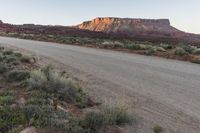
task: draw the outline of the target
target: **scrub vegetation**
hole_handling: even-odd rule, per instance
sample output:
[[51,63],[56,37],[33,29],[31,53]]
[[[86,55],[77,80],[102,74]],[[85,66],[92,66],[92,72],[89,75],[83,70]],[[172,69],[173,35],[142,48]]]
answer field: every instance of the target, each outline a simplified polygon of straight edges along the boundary
[[[55,69],[50,65],[42,67],[39,67],[33,57],[26,56],[18,52],[0,47],[0,120],[0,132],[4,133],[7,132],[19,132],[28,127],[33,126],[40,132],[56,132],[79,133],[105,133],[108,126],[121,126],[131,123],[133,119],[126,109],[119,107],[106,106],[106,107],[95,104],[94,100],[92,105],[89,95],[84,92],[82,87],[80,86],[67,76]],[[94,107],[89,111],[85,111],[90,107]]]

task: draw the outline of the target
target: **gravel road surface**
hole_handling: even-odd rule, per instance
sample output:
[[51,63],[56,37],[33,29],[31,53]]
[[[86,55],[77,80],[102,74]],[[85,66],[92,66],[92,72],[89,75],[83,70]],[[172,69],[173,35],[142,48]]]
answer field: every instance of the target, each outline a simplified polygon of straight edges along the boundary
[[37,55],[47,57],[57,61],[65,65],[84,73],[89,80],[88,82],[91,94],[92,94],[101,100],[105,100],[125,102],[139,118],[137,127],[132,128],[129,132],[143,133],[152,133],[151,129],[154,124],[159,124],[165,128],[166,132],[195,133],[200,133],[200,65],[180,61],[164,59],[157,57],[152,57],[107,50],[89,48],[69,45],[64,45],[52,43],[26,40],[10,38],[0,37],[0,45],[8,46],[8,47],[12,46],[33,52]]

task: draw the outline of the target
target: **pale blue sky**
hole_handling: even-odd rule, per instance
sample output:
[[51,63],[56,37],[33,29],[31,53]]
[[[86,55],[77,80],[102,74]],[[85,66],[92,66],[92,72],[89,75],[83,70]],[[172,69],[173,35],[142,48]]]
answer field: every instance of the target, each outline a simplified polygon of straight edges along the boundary
[[196,33],[200,34],[200,0],[0,0],[0,19],[8,23],[20,24],[27,23],[45,24],[60,25],[72,25],[80,23],[85,20],[89,20],[96,17],[105,17],[109,16],[116,17],[142,18],[169,18],[172,25],[184,31]]

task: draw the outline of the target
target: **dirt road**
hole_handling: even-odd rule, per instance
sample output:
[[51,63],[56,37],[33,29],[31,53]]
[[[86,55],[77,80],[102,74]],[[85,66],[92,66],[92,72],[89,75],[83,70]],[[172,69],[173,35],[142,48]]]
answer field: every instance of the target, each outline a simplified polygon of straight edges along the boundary
[[155,124],[159,124],[163,126],[167,132],[200,133],[200,65],[180,61],[164,59],[156,57],[152,57],[111,51],[109,50],[95,49],[75,46],[33,41],[0,37],[0,45],[12,46],[24,49],[33,52],[37,55],[49,57],[65,65],[77,70],[77,72],[84,74],[88,81],[89,92],[97,98],[101,100],[109,100],[114,102],[121,101],[125,102],[139,118],[137,127],[130,129],[130,132],[143,133],[152,133],[151,127]]

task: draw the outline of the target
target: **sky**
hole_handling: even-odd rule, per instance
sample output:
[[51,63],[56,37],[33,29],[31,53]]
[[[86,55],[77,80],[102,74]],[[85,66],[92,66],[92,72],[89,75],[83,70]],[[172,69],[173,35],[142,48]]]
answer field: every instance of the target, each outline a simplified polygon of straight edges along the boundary
[[17,24],[32,23],[36,24],[55,25],[75,25],[88,20],[98,17],[103,17],[142,18],[158,19],[162,18],[166,18],[170,19],[171,25],[181,30],[188,32],[200,34],[200,0],[0,0],[0,20],[1,20],[7,23]]

